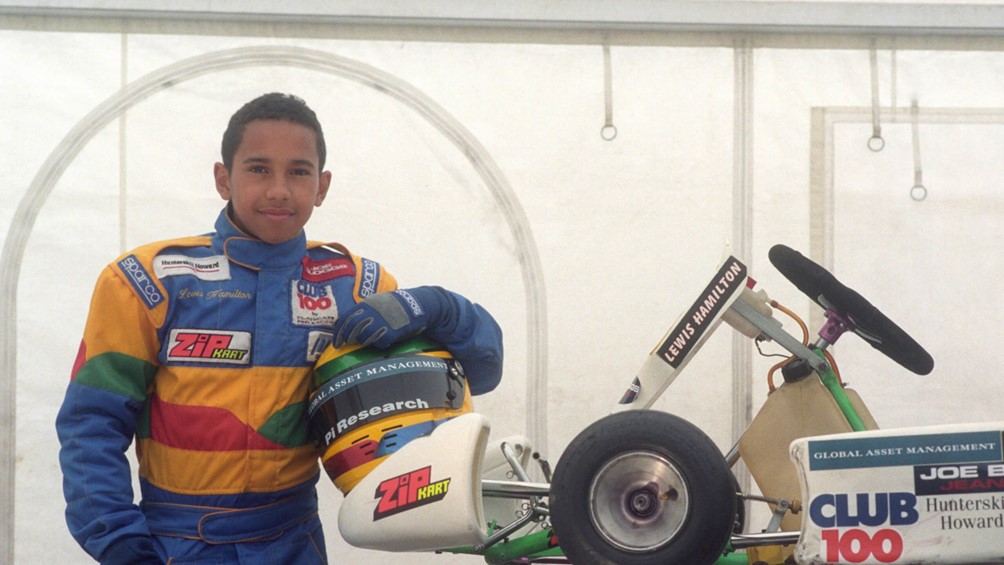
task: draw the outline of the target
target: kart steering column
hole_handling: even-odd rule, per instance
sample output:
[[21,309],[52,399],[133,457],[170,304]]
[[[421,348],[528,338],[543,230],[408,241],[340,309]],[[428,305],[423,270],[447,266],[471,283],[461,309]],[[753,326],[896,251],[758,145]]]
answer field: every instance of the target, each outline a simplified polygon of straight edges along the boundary
[[866,428],[825,357],[824,351],[827,346],[833,343],[844,333],[853,328],[850,322],[831,309],[827,309],[827,322],[820,331],[819,339],[811,348],[806,346],[782,329],[776,320],[763,315],[750,305],[741,300],[736,300],[730,308],[762,331],[763,335],[773,340],[806,363],[819,374],[821,380],[830,392],[853,430],[863,432]]
[[822,357],[783,330],[778,322],[772,318],[765,316],[748,304],[741,300],[737,300],[729,307],[734,311],[762,331],[764,336],[773,340],[781,346],[807,363],[812,369],[821,374],[830,369],[825,357]]
[[814,345],[818,349],[823,350],[830,345],[835,344],[840,337],[848,331],[857,331],[854,325],[847,317],[842,315],[833,308],[827,308],[824,313],[826,321],[820,329],[818,333],[818,338]]

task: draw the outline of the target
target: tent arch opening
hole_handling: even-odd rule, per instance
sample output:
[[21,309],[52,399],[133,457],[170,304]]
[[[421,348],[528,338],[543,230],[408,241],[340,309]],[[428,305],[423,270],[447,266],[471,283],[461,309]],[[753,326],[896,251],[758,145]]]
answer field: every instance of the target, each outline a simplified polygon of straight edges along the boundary
[[[527,346],[527,400],[532,409],[526,411],[527,431],[542,446],[546,446],[546,314],[543,272],[536,244],[523,208],[502,172],[482,144],[457,120],[427,95],[399,78],[358,61],[314,49],[273,46],[255,46],[216,51],[182,60],[152,72],[126,85],[87,114],[62,140],[44,162],[17,207],[5,240],[0,266],[0,296],[4,297],[1,315],[3,327],[0,331],[0,354],[2,368],[0,418],[4,464],[0,469],[0,484],[5,485],[0,497],[0,506],[14,508],[17,354],[17,290],[23,256],[36,219],[64,172],[92,138],[113,120],[154,94],[203,75],[237,68],[273,65],[295,67],[327,73],[353,81],[389,96],[415,111],[453,144],[470,164],[489,191],[497,213],[503,217],[513,238],[525,294]],[[0,553],[13,556],[13,521],[3,531],[3,545],[9,549]]]

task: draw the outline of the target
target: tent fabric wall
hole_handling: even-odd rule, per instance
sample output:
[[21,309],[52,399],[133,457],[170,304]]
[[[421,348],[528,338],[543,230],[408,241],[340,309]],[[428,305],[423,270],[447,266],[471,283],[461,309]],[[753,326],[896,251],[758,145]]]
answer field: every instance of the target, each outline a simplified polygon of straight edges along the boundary
[[[555,15],[517,33],[481,12],[452,28],[442,19],[420,26],[343,19],[331,26],[199,19],[146,14],[137,18],[3,12],[0,46],[3,200],[0,222],[6,248],[24,237],[15,295],[3,294],[5,309],[16,303],[16,334],[0,337],[18,356],[1,378],[17,396],[5,399],[3,456],[11,471],[5,503],[13,509],[0,561],[86,563],[64,528],[52,421],[71,367],[96,273],[120,251],[146,241],[206,231],[221,203],[213,193],[210,173],[225,122],[237,105],[266,90],[297,91],[318,111],[326,128],[336,187],[307,230],[311,237],[336,240],[386,263],[404,283],[438,282],[473,297],[497,314],[506,332],[507,357],[504,386],[478,403],[498,434],[528,433],[553,464],[576,432],[609,410],[657,340],[700,290],[729,240],[771,296],[805,314],[810,304],[765,261],[769,245],[782,241],[817,257],[930,348],[937,363],[932,377],[912,377],[861,343],[841,342],[837,359],[884,426],[996,419],[1003,360],[973,328],[974,310],[992,315],[1004,306],[989,288],[1002,274],[1000,219],[1004,209],[996,158],[1001,153],[1002,66],[995,7],[985,7],[980,25],[967,18],[973,9],[937,4],[914,13],[958,14],[935,33],[894,6],[880,6],[882,26],[813,36],[804,28],[749,35],[749,26],[769,21],[723,17],[719,29],[630,25],[625,15],[604,31],[600,14],[584,10],[578,24],[563,29]],[[367,85],[315,69],[268,63],[219,70],[160,88],[99,128],[65,168],[27,233],[19,232],[18,205],[36,197],[31,184],[68,134],[101,104],[153,74],[209,53],[318,52],[376,70],[438,107],[469,134],[466,147],[406,104]],[[766,394],[762,376],[771,363],[745,342],[720,331],[656,406],[694,420],[725,450]],[[346,547],[334,527],[339,495],[324,484],[325,520],[333,562],[379,563],[385,556]],[[918,202],[908,197],[915,170],[914,132],[918,132],[927,198]],[[876,86],[886,148],[869,151]],[[507,190],[497,191],[473,163],[479,145]],[[470,562],[471,558],[411,555],[394,560],[417,563]],[[612,141],[600,136],[608,108],[619,133]],[[534,272],[523,236],[530,236],[540,267]],[[603,43],[610,52],[610,89],[604,82]],[[913,98],[920,104],[916,126],[907,114]]]

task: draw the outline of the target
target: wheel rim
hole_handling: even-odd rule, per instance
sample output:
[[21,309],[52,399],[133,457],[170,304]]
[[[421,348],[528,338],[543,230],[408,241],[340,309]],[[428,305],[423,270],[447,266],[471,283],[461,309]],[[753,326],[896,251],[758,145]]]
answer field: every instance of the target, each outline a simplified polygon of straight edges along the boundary
[[683,526],[690,507],[690,501],[685,479],[679,469],[665,457],[649,451],[635,451],[621,454],[604,464],[591,482],[589,508],[590,518],[600,536],[608,543],[624,551],[637,553],[650,551],[667,543],[674,538]]

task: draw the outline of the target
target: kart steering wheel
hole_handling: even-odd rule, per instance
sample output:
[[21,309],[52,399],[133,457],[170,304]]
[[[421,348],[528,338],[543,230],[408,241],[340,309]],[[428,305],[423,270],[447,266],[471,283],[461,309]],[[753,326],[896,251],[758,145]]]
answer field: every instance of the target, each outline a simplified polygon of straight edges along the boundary
[[830,310],[851,321],[853,331],[878,350],[907,369],[919,375],[925,375],[931,372],[934,362],[929,353],[910,336],[858,293],[839,282],[830,272],[791,248],[779,244],[772,247],[769,252],[769,260],[781,273],[801,291],[825,309]]

